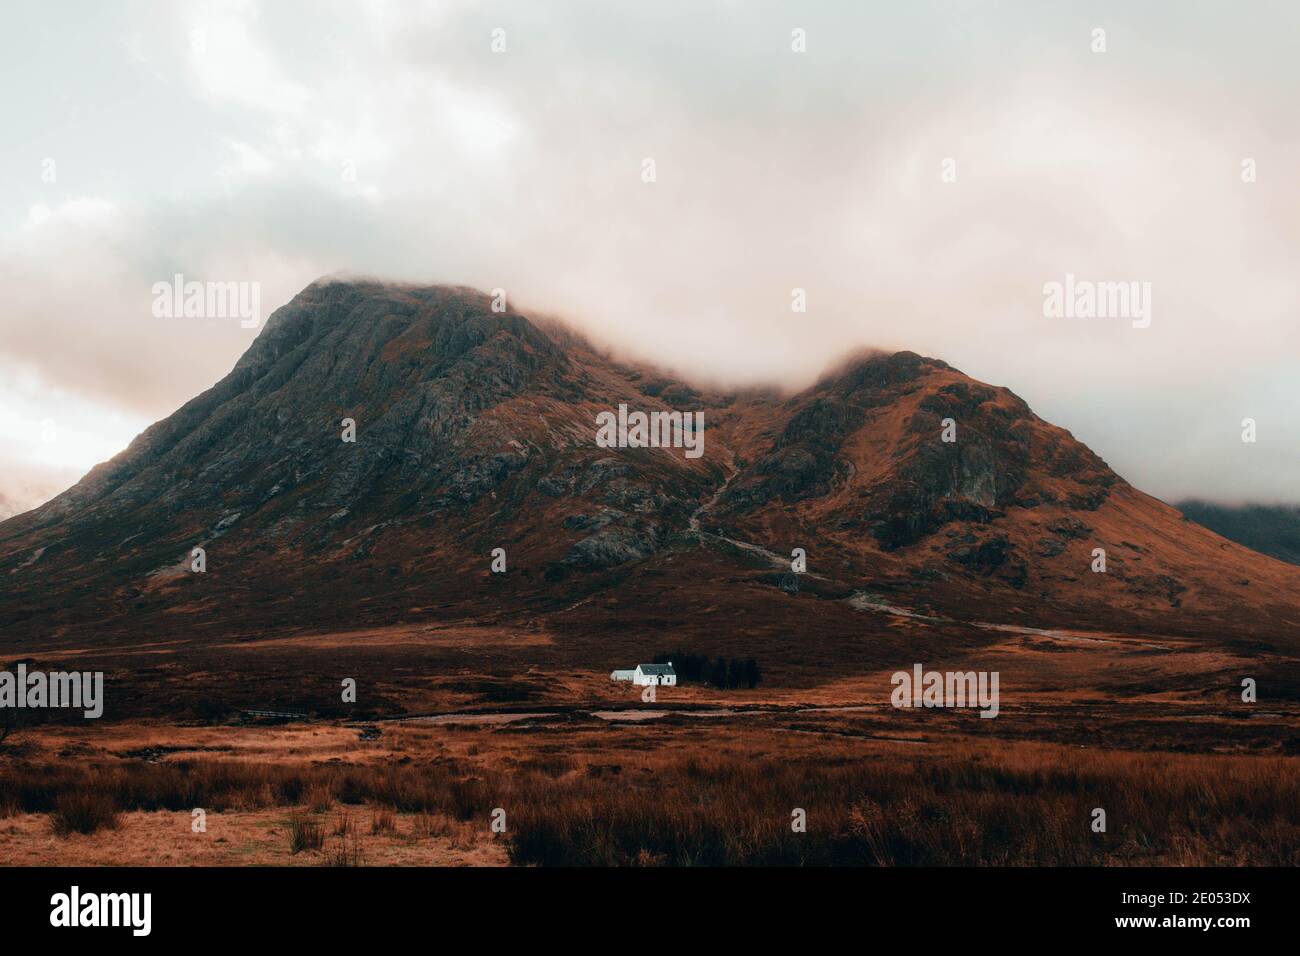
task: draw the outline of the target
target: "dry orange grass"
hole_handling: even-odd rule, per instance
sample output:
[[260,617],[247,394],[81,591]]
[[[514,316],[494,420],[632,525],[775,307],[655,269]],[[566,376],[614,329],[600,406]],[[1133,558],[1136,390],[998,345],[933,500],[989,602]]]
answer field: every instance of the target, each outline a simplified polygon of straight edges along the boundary
[[[71,831],[75,794],[92,794],[97,818],[105,826],[120,813],[206,810],[238,819],[276,807],[303,808],[290,817],[287,849],[337,866],[362,862],[362,840],[347,806],[369,806],[368,844],[392,846],[383,859],[427,858],[417,847],[436,840],[457,851],[490,845],[489,816],[495,806],[507,809],[506,846],[514,863],[550,865],[983,865],[1216,864],[1295,865],[1300,862],[1300,762],[1296,758],[1123,752],[1027,743],[958,741],[919,748],[842,751],[808,748],[757,746],[762,739],[746,737],[712,746],[633,747],[567,755],[532,752],[520,760],[496,749],[480,758],[477,743],[459,757],[370,763],[254,763],[237,760],[7,762],[0,778],[0,804],[14,814],[52,814],[51,823]],[[336,804],[344,805],[330,826],[310,813]],[[1092,832],[1092,811],[1106,810],[1108,833]],[[484,733],[484,742],[523,746],[521,738]],[[806,812],[806,833],[791,827],[796,808]]]
[[393,833],[397,831],[396,817],[393,811],[387,807],[380,806],[374,809],[371,821],[371,834],[376,835],[384,833]]
[[[906,761],[799,761],[690,758],[657,768],[644,780],[612,787],[602,780],[570,776],[520,799],[511,820],[511,856],[516,863],[572,865],[1001,865],[1225,864],[1294,865],[1300,862],[1300,767],[1294,759],[1099,753],[1074,754],[1060,748],[1035,747],[996,752],[974,749]],[[1108,833],[1094,833],[1090,825],[1095,807],[1106,810]],[[806,811],[807,832],[794,832],[792,813]]]
[[50,816],[51,828],[57,835],[66,836],[72,833],[92,834],[101,829],[114,829],[118,824],[117,810],[110,795],[86,790],[62,792],[55,798],[53,811]]
[[325,833],[323,825],[317,820],[304,813],[296,812],[289,817],[289,838],[290,854],[296,854],[309,850],[319,850],[324,846]]

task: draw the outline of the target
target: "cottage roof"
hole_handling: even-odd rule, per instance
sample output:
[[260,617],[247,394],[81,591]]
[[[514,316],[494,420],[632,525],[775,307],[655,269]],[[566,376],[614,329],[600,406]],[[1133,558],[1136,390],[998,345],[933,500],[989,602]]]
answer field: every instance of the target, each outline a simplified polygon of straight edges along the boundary
[[642,673],[646,675],[657,676],[675,676],[675,671],[671,664],[640,664],[638,666]]

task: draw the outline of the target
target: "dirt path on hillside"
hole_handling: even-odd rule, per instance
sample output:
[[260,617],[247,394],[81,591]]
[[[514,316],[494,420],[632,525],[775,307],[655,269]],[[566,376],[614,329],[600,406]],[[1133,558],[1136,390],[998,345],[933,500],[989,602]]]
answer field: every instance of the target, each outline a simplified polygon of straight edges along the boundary
[[729,473],[721,485],[717,488],[712,496],[695,509],[689,518],[688,525],[689,531],[695,534],[704,534],[701,530],[700,517],[714,507],[726,491],[729,485],[739,471],[738,467],[735,462],[734,452],[729,452],[729,458],[726,464]]
[[[701,525],[701,517],[711,511],[724,494],[739,470],[735,463],[734,452],[726,465],[731,472],[709,499],[701,504],[691,515],[688,522],[688,531],[702,541],[710,540],[722,542],[766,560],[776,569],[790,570],[791,558],[778,554],[763,546],[712,532],[703,531]],[[824,576],[811,572],[802,572],[801,575],[820,580],[826,580]]]

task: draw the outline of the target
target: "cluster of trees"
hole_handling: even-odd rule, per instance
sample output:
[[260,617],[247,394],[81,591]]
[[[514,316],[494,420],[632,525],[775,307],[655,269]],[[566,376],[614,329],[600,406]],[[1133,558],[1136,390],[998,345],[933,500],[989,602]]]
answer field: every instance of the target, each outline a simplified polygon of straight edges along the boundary
[[752,658],[744,659],[734,658],[726,659],[719,657],[712,661],[705,655],[694,655],[679,651],[658,654],[652,663],[663,664],[671,662],[678,677],[678,683],[704,683],[719,689],[755,688],[761,680],[761,670],[757,661]]

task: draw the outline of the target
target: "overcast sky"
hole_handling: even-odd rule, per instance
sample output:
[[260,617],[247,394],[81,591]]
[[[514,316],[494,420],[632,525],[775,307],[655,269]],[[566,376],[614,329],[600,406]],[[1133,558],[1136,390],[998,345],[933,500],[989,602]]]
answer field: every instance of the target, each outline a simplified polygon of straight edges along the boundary
[[[1071,430],[1134,484],[1169,501],[1190,494],[1232,501],[1300,501],[1300,3],[1007,3],[475,2],[8,2],[0,53],[0,515],[44,501],[227,372],[257,333],[233,319],[155,318],[152,284],[172,279],[259,282],[265,314],[317,277],[338,271],[506,289],[516,307],[554,313],[629,354],[724,383],[806,384],[847,350],[902,347],[942,358],[978,379],[1014,389],[1042,416]],[[1045,318],[1043,286],[1070,273],[1083,280],[1150,282],[1151,321]],[[791,312],[793,288],[806,289],[807,313]],[[1240,441],[1246,417],[1257,420],[1257,443]],[[1256,182],[1242,182],[1245,159],[1254,160]]]

